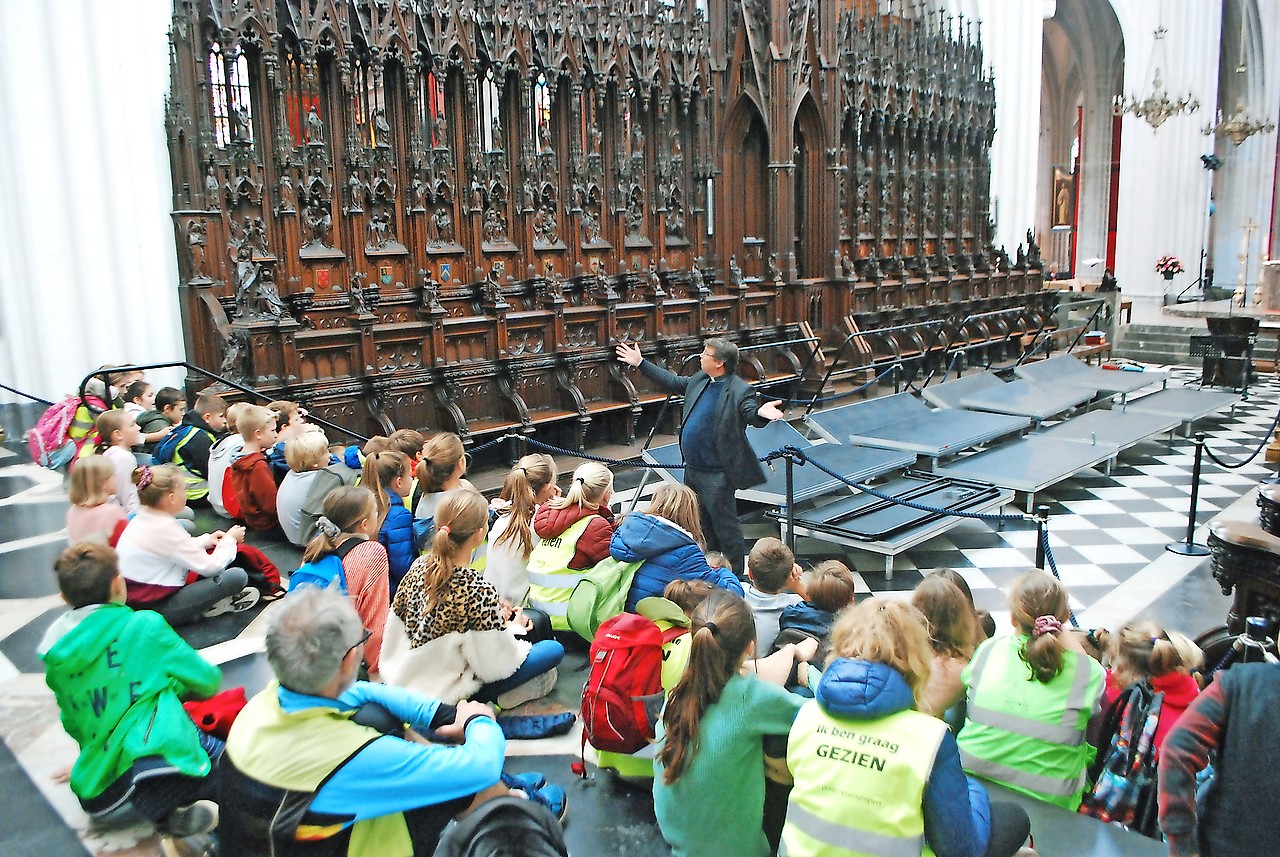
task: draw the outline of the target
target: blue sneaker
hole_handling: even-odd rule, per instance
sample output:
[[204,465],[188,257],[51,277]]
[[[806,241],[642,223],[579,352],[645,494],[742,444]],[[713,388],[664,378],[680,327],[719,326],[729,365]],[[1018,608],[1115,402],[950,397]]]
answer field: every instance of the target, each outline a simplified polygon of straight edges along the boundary
[[502,772],[500,776],[502,783],[510,789],[518,789],[524,791],[529,795],[546,785],[546,777],[539,772],[529,772],[517,774]]
[[567,815],[567,795],[564,789],[554,784],[548,784],[527,793],[529,799],[545,806],[562,825]]

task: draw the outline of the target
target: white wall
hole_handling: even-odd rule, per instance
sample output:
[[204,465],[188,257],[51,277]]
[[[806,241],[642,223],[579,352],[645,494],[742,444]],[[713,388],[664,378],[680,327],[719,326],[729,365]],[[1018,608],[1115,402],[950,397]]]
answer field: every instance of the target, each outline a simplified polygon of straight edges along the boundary
[[[93,0],[0,0],[0,253],[0,381],[51,400],[71,392],[87,369],[109,362],[158,362],[183,358],[182,338],[176,293],[177,271],[173,232],[169,217],[171,189],[164,125],[164,103],[169,77],[167,32],[171,8],[169,0],[134,0],[124,5]],[[154,381],[173,382],[179,373],[154,373]],[[16,400],[0,390],[0,403]]]

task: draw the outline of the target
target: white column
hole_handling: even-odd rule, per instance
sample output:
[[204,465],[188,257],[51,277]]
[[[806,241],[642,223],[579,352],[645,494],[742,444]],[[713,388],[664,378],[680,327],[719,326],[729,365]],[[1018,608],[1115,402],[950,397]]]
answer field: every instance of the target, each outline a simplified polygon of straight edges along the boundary
[[[1117,230],[1116,275],[1125,293],[1150,307],[1161,303],[1166,292],[1174,295],[1193,282],[1204,230],[1206,180],[1199,158],[1207,149],[1201,128],[1215,109],[1220,29],[1220,4],[1188,0],[1165,0],[1164,4],[1112,2],[1125,38],[1125,93],[1144,97],[1149,91],[1153,34],[1162,5],[1166,29],[1163,73],[1172,97],[1191,90],[1202,103],[1198,112],[1169,119],[1156,131],[1145,120],[1126,114],[1123,118]],[[1178,255],[1188,270],[1168,284],[1154,270],[1155,261],[1164,254]]]
[[[167,32],[171,11],[169,0],[135,0],[124,15],[120,6],[91,0],[0,1],[0,183],[0,375],[19,388],[50,399],[68,394],[87,370],[106,362],[159,362],[184,356],[176,290],[177,272],[174,236],[170,220],[171,188],[164,124],[164,103],[169,77]],[[15,400],[0,390],[0,401]]]

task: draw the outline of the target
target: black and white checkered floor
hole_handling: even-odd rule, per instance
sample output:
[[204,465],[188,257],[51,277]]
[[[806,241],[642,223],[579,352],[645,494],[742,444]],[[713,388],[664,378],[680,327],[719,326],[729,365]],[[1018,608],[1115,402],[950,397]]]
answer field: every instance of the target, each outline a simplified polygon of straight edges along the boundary
[[[50,568],[65,543],[66,496],[61,475],[35,467],[13,442],[0,449],[0,698],[0,783],[7,819],[25,819],[0,828],[0,852],[7,854],[60,854],[76,852],[81,841],[91,854],[155,854],[147,830],[132,829],[105,833],[91,831],[72,794],[52,776],[74,758],[74,746],[62,730],[33,649],[61,608]],[[1161,611],[1162,603],[1182,605],[1158,616],[1167,625],[1194,635],[1224,621],[1223,601],[1215,596],[1204,560],[1168,554],[1164,546],[1185,537],[1194,452],[1194,441],[1179,435],[1146,441],[1122,453],[1111,474],[1089,469],[1039,494],[1038,501],[1051,504],[1051,551],[1083,626],[1092,627],[1122,621],[1141,612]],[[1002,588],[1035,563],[1037,534],[1033,526],[1017,522],[1000,529],[985,521],[968,521],[895,558],[893,580],[884,579],[883,558],[802,538],[798,547],[804,562],[837,556],[858,570],[858,590],[904,598],[927,569],[954,567],[969,581],[978,604],[1000,618],[1006,614]],[[1208,433],[1207,445],[1220,459],[1245,459],[1266,440],[1280,403],[1280,382],[1270,379],[1258,383],[1234,411],[1201,420],[1195,427]],[[1230,471],[1206,459],[1199,494],[1199,524],[1205,523],[1276,471],[1260,454],[1251,463]],[[244,628],[242,623],[225,626],[213,636],[192,640],[212,660],[235,670],[260,656],[260,622]],[[578,746],[576,734],[544,742],[515,742],[510,754],[539,757],[575,754]],[[747,517],[748,538],[778,532],[759,514]],[[1170,383],[1195,384],[1199,373],[1177,368]],[[1237,517],[1257,519],[1244,505]],[[293,555],[287,551],[276,559],[283,565]],[[657,853],[651,847],[633,853]]]

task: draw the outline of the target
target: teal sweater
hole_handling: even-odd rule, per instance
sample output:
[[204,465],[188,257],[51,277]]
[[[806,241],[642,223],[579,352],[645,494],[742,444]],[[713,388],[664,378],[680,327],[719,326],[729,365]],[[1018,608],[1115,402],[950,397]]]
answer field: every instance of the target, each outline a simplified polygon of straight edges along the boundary
[[[754,677],[733,676],[718,701],[703,715],[697,748],[683,775],[672,786],[663,784],[663,766],[655,759],[654,798],[655,813],[663,835],[677,857],[764,857],[770,850],[762,828],[764,797],[764,772],[763,735],[788,735],[798,710],[807,700]],[[658,738],[661,742],[664,732],[659,722]]]

